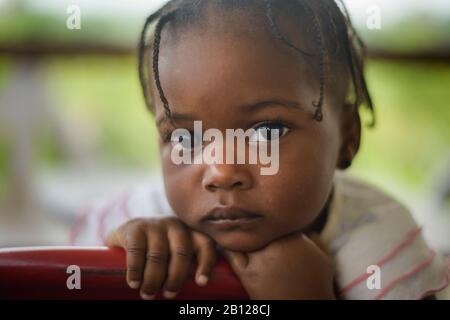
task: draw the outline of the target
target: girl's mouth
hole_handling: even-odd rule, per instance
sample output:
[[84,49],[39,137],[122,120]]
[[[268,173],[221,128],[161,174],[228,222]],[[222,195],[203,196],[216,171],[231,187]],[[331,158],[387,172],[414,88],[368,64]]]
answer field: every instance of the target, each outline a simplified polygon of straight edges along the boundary
[[207,215],[201,221],[221,230],[240,229],[248,229],[264,219],[263,215],[249,211],[236,207],[217,207],[209,211]]

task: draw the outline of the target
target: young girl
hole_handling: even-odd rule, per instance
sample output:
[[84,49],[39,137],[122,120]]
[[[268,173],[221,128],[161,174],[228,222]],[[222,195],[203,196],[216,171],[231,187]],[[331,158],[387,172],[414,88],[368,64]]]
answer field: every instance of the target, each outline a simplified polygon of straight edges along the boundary
[[[349,178],[341,172],[350,166],[359,149],[361,132],[359,109],[363,105],[374,111],[363,74],[362,46],[342,6],[331,0],[173,0],[149,17],[142,32],[139,60],[139,71],[146,101],[155,118],[159,132],[164,183],[145,186],[116,201],[97,204],[74,231],[74,243],[79,245],[105,243],[109,246],[123,247],[127,253],[127,280],[131,288],[140,290],[142,298],[151,299],[161,290],[166,298],[174,298],[182,286],[194,255],[198,262],[197,285],[207,285],[218,251],[226,257],[252,299],[418,299],[431,297],[448,286],[447,269],[440,256],[428,248],[410,214],[401,204],[374,188]],[[195,153],[198,140],[190,135],[179,136],[174,141],[172,133],[177,129],[194,130],[194,121],[202,121],[203,129],[253,129],[260,144],[276,139],[279,147],[279,171],[273,175],[260,175],[261,164],[242,164],[217,163],[175,164],[172,157],[174,148]]]

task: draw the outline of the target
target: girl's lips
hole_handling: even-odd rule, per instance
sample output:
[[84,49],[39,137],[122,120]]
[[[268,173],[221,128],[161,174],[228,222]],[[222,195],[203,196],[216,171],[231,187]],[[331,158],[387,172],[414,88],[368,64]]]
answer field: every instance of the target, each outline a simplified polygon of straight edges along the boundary
[[209,225],[223,231],[228,231],[237,229],[240,230],[247,230],[251,228],[256,224],[263,219],[261,216],[260,218],[242,219],[236,219],[232,220],[226,219],[214,220],[210,220],[206,221]]
[[208,214],[201,220],[204,222],[222,229],[247,228],[260,221],[264,218],[261,214],[259,214],[236,207],[217,207],[208,212]]

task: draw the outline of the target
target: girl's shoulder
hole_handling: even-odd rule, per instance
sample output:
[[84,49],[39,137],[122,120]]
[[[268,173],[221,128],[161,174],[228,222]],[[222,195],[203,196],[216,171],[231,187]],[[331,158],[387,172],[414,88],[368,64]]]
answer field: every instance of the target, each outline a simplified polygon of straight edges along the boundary
[[336,260],[337,279],[341,297],[348,299],[420,299],[448,287],[449,281],[448,268],[440,255],[429,247],[421,234],[422,228],[418,226],[410,212],[406,207],[392,197],[375,187],[353,178],[338,171],[335,178],[335,191],[330,210],[329,219],[321,236]]

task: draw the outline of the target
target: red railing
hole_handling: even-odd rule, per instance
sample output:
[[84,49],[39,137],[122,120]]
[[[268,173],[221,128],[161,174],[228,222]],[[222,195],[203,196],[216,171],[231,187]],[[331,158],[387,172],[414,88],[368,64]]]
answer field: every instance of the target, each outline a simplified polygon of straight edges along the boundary
[[[79,299],[94,300],[98,299],[115,300],[127,300],[140,299],[138,291],[128,288],[125,275],[126,265],[125,253],[119,249],[111,249],[104,247],[87,248],[77,247],[32,247],[24,248],[0,249],[0,299],[53,299],[70,300]],[[197,286],[193,279],[195,265],[192,267],[189,277],[176,299],[209,300],[232,299],[248,299],[246,292],[226,261],[220,258],[215,267],[208,285],[204,287]],[[75,280],[72,276],[79,277],[80,289],[72,288]],[[79,273],[68,267],[74,265],[79,267]],[[157,299],[162,298],[158,294]]]

